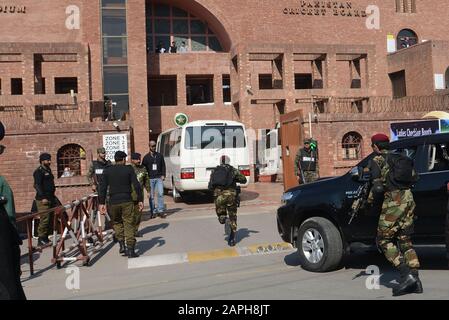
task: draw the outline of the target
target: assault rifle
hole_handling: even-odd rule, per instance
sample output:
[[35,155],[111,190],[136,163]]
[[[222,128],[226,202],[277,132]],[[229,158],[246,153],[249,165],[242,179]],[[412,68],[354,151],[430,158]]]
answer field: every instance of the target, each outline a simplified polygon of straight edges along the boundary
[[368,198],[369,188],[370,183],[368,182],[363,183],[358,189],[356,194],[355,199],[351,207],[351,211],[349,212],[350,218],[348,225],[352,224],[353,219],[357,216],[360,210],[366,206],[367,198]]

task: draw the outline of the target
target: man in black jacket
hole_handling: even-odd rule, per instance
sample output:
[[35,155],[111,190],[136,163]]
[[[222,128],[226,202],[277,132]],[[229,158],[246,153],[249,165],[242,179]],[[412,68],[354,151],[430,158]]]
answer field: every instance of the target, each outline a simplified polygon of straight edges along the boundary
[[[106,214],[106,194],[109,186],[109,201],[112,217],[114,230],[120,246],[119,254],[126,253],[127,258],[134,258],[139,256],[135,251],[135,244],[134,205],[132,197],[132,184],[137,194],[137,199],[140,213],[143,209],[143,193],[132,166],[125,166],[127,154],[121,151],[117,151],[114,157],[115,161],[115,165],[106,168],[103,175],[103,183],[99,185],[99,209],[102,215]],[[125,238],[126,240],[126,251],[125,248]]]
[[103,178],[103,173],[106,168],[112,164],[111,161],[107,160],[106,157],[106,151],[104,147],[99,147],[101,148],[97,148],[97,160],[92,161],[92,163],[87,174],[88,181],[91,186],[93,191],[97,192],[99,188],[98,187],[100,183],[101,185]]
[[[163,181],[165,180],[166,170],[164,157],[160,153],[156,152],[156,141],[150,141],[150,151],[143,159],[142,163],[146,168],[149,174],[151,191],[150,196],[150,200],[153,204],[154,211],[153,213],[157,215],[158,214],[163,218],[167,217],[164,212],[165,208],[163,194]],[[158,197],[158,203],[156,208],[154,201],[154,194],[156,190]]]
[[[47,153],[42,153],[39,158],[40,166],[33,172],[34,182],[34,187],[36,191],[35,202],[38,212],[46,211],[61,204],[55,195],[55,190],[54,177],[50,168],[51,162],[51,155]],[[52,224],[54,215],[53,213],[41,215],[38,230],[38,245],[44,246],[49,244],[48,237],[51,233]]]
[[[20,263],[20,245],[22,242],[16,228],[8,215],[5,205],[10,205],[10,207],[14,207],[13,203],[8,203],[8,201],[13,201],[12,192],[10,197],[3,197],[0,193],[0,300],[25,300],[26,298],[21,283],[20,274],[21,276]],[[5,132],[3,124],[0,121],[0,141],[4,138]],[[4,148],[1,144],[0,147],[0,154],[3,152]]]

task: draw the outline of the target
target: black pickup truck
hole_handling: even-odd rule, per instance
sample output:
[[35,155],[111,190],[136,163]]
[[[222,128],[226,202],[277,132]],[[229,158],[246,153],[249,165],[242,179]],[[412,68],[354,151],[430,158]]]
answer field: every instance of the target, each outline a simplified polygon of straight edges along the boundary
[[[318,181],[291,189],[284,193],[282,197],[283,205],[277,210],[277,223],[279,233],[282,239],[297,248],[304,269],[315,272],[326,272],[337,268],[341,263],[343,256],[348,252],[351,243],[362,243],[368,245],[375,245],[377,225],[382,205],[381,201],[361,209],[353,221],[349,225],[351,208],[360,187],[365,183],[360,176],[361,168],[366,167],[370,159],[375,156],[373,152],[346,174],[340,177],[322,179]],[[416,169],[420,178],[412,190],[416,204],[415,214],[416,218],[414,232],[412,239],[415,244],[444,244],[445,221],[448,199],[447,191],[449,179],[449,163],[448,159],[449,143],[449,133],[400,140],[391,143],[390,148],[396,152],[404,152],[414,160]]]

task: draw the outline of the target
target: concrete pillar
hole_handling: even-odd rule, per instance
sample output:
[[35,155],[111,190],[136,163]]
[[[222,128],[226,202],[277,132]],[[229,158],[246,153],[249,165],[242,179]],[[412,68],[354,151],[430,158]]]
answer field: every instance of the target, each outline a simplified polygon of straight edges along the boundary
[[22,71],[23,76],[22,79],[23,95],[34,95],[35,71],[34,64],[34,55],[32,52],[28,52],[24,54],[23,53],[22,67],[23,73]]
[[147,62],[146,41],[145,22],[146,18],[145,1],[137,0],[128,0],[127,5],[128,58],[129,95],[130,111],[130,118],[132,121],[135,151],[144,154],[148,152],[149,136],[149,122],[147,72]]
[[220,107],[218,106],[223,106],[223,91],[222,87],[223,79],[222,74],[216,74],[215,73],[213,82],[214,98],[214,102],[215,108]]
[[187,75],[178,73],[177,78],[177,105],[181,106],[185,106],[187,103],[186,81],[186,76]]

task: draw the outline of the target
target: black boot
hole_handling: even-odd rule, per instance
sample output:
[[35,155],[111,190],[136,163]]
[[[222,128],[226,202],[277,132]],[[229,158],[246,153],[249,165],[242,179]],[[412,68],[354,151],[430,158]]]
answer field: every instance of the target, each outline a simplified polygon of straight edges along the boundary
[[126,254],[126,250],[125,243],[124,241],[118,241],[120,247],[119,250],[119,254],[123,255]]
[[398,268],[400,272],[401,276],[401,281],[399,285],[397,287],[393,288],[393,296],[399,296],[415,292],[417,288],[417,284],[418,280],[417,279],[412,273],[410,269],[407,265],[403,264],[401,264]]
[[138,255],[135,251],[135,245],[134,245],[127,247],[127,254],[128,258],[135,258],[139,257],[139,253]]
[[235,234],[233,230],[231,230],[228,238],[228,245],[232,247],[233,246],[235,246]]
[[418,270],[414,269],[412,269],[411,272],[413,276],[417,279],[416,287],[414,291],[412,292],[418,294],[422,294],[423,292],[423,288],[421,280],[419,279],[419,275]]

